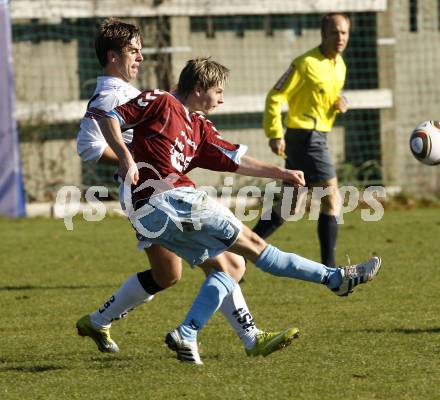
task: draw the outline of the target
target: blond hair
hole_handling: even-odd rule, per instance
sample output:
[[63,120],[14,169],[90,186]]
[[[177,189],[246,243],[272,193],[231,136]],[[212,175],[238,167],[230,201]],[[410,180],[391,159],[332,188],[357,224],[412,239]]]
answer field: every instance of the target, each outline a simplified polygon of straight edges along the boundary
[[179,94],[185,97],[190,94],[196,85],[199,84],[202,89],[207,90],[210,88],[223,83],[228,79],[229,72],[228,68],[215,61],[211,60],[211,56],[204,58],[196,58],[188,61],[182,71],[181,71],[177,87],[177,90]]

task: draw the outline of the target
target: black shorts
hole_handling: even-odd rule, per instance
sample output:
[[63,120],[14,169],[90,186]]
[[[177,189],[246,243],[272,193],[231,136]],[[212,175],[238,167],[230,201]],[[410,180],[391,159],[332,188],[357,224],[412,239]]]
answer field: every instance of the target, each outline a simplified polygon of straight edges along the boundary
[[301,170],[304,172],[306,184],[314,183],[330,179],[336,177],[336,171],[331,159],[330,153],[327,144],[327,133],[313,130],[293,129],[287,128],[285,136],[286,147],[285,152],[287,157],[286,164],[286,168],[290,169]]

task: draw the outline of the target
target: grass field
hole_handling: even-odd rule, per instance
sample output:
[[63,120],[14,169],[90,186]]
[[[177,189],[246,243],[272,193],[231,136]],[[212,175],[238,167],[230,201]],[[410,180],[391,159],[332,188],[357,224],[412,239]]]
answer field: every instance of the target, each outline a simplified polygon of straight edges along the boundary
[[[250,359],[246,357],[240,342],[219,313],[203,330],[200,337],[203,368],[179,363],[163,343],[164,334],[181,321],[202,280],[202,273],[185,266],[183,280],[176,286],[158,295],[155,300],[131,313],[127,319],[115,323],[111,334],[119,343],[122,352],[115,355],[105,355],[98,352],[91,340],[77,336],[74,324],[80,316],[95,309],[132,273],[147,268],[144,255],[135,250],[135,239],[127,220],[116,217],[90,223],[75,218],[73,231],[67,231],[61,220],[27,219],[16,221],[0,220],[0,399],[308,399],[440,399],[440,209],[417,209],[408,211],[387,211],[380,222],[362,222],[358,213],[349,215],[340,231],[337,262],[344,263],[348,253],[352,261],[359,261],[377,252],[383,259],[383,268],[375,281],[358,289],[346,299],[337,298],[325,288],[313,284],[272,277],[250,266],[243,289],[258,326],[265,329],[279,329],[292,325],[300,327],[302,337],[290,347],[267,358]],[[304,221],[288,224],[274,236],[271,243],[314,259],[318,258],[316,222]]]

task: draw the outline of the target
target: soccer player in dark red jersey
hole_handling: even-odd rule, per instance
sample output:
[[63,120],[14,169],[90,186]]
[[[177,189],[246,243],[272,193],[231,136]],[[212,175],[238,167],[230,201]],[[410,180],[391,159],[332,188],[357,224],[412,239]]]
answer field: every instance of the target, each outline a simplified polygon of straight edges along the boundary
[[[77,140],[78,153],[84,161],[118,165],[118,158],[107,143],[100,130],[98,122],[108,111],[139,95],[140,91],[130,84],[137,76],[140,64],[143,60],[141,35],[138,27],[111,17],[103,22],[95,39],[95,48],[97,57],[103,69],[103,75],[98,77],[95,91],[88,104],[86,113],[81,122]],[[106,352],[116,352],[120,349],[110,335],[111,322],[126,315],[129,311],[154,298],[156,294],[178,282],[182,274],[182,259],[166,248],[157,244],[153,244],[145,248],[151,268],[133,275],[128,278],[117,292],[94,313],[82,317],[77,323],[78,333],[83,336],[89,336],[95,340],[99,350]],[[269,354],[281,347],[286,347],[297,333],[297,328],[292,328],[279,332],[267,332],[259,330],[243,296],[240,286],[236,285],[234,289],[223,301],[219,308],[242,342],[249,355]],[[132,128],[123,131],[123,140],[126,144],[131,143],[133,135]],[[239,265],[243,264],[243,257],[231,256],[228,261]],[[203,269],[206,275],[210,273],[212,267],[206,266]],[[175,163],[177,163],[178,152],[177,151]]]
[[[262,162],[245,155],[246,146],[232,144],[222,138],[211,122],[198,112],[207,114],[223,103],[224,85],[228,75],[228,68],[206,57],[189,61],[181,73],[176,93],[172,94],[158,90],[143,92],[136,98],[108,113],[106,117],[100,120],[100,127],[108,143],[119,159],[119,174],[125,181],[122,202],[140,241],[145,246],[158,244],[172,251],[193,265],[214,267],[214,271],[206,279],[185,319],[181,325],[166,336],[166,342],[181,360],[201,364],[197,343],[197,335],[223,301],[234,289],[244,273],[244,264],[230,263],[231,258],[243,256],[250,260],[260,269],[273,275],[304,280],[325,285],[339,296],[347,296],[356,285],[369,281],[378,273],[381,263],[380,258],[374,257],[364,263],[343,268],[331,268],[291,253],[286,253],[270,245],[244,225],[226,208],[197,189],[186,173],[197,167],[219,171],[227,171],[249,176],[279,179],[298,187],[305,184],[302,171],[285,169]],[[133,128],[133,140],[129,150],[122,140],[122,129]]]

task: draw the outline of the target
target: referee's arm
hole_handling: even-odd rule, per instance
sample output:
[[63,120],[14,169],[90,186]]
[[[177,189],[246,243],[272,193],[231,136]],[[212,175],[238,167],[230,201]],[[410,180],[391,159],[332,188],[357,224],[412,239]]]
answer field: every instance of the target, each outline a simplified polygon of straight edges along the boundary
[[292,63],[289,68],[279,79],[273,88],[269,92],[266,97],[265,107],[263,121],[263,125],[266,136],[270,139],[279,139],[283,138],[284,129],[282,122],[282,107],[292,95],[301,85],[301,76]]

